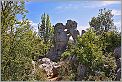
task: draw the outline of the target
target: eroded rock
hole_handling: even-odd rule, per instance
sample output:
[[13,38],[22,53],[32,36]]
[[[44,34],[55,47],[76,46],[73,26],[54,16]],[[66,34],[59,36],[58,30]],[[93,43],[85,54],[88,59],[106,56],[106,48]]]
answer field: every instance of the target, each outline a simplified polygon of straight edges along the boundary
[[39,61],[43,63],[39,65],[39,68],[43,69],[43,71],[44,69],[46,73],[48,78],[49,78],[49,79],[54,77],[57,76],[58,76],[58,68],[61,66],[57,63],[52,61],[48,58],[43,58]]
[[70,36],[72,36],[74,41],[74,43],[76,43],[77,35],[79,35],[79,31],[77,29],[77,23],[76,22],[71,20],[67,20],[67,21],[66,25],[61,24],[63,23],[58,23],[55,25],[54,26],[54,34],[55,32],[54,37],[54,47],[52,47],[48,53],[47,52],[46,57],[50,58],[52,61],[58,61],[56,60],[60,59],[61,54],[66,50],[67,44]]
[[117,47],[116,49],[115,47],[114,54],[114,55],[116,59],[116,66],[117,64],[116,73],[116,80],[119,81],[120,81],[121,77],[121,47]]
[[116,49],[115,47],[114,54],[114,55],[116,58],[117,59],[121,57],[121,47],[117,47]]

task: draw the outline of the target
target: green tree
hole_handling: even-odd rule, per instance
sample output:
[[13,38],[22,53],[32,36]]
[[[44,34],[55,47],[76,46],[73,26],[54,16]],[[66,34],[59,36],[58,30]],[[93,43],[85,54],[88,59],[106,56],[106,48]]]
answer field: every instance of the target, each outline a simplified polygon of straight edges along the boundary
[[84,80],[91,80],[89,81],[94,80],[115,80],[115,71],[116,67],[115,58],[111,56],[113,55],[112,52],[107,53],[103,53],[103,49],[109,46],[105,44],[106,38],[103,38],[101,41],[100,39],[102,35],[97,35],[95,31],[94,33],[94,28],[89,28],[82,36],[78,37],[77,42],[78,43],[74,46],[75,45],[70,45],[71,47],[66,50],[62,55],[64,55],[61,57],[65,58],[72,55],[76,55],[78,59],[78,61],[82,64],[86,66],[87,70],[86,74],[84,78]]
[[49,15],[44,13],[41,18],[42,19],[41,24],[39,22],[38,27],[40,37],[44,39],[44,41],[46,44],[50,41],[52,41],[53,31],[53,27],[51,25],[50,19]]
[[115,15],[112,15],[112,10],[107,10],[105,7],[104,9],[101,9],[100,8],[99,13],[97,17],[93,17],[89,23],[90,25],[90,27],[94,27],[96,32],[100,33],[100,35],[103,31],[107,32],[115,29],[116,28],[113,22],[113,21],[112,17]]
[[[25,14],[26,10],[25,9],[25,2],[21,1],[16,2],[12,1],[1,1],[2,10],[1,13],[1,48],[1,80],[4,81],[18,81],[22,80],[24,81],[28,80],[32,80],[34,79],[32,73],[31,75],[32,69],[32,65],[31,63],[33,54],[32,54],[33,52],[35,56],[45,53],[40,49],[44,47],[42,42],[37,35],[30,27],[29,23],[27,19],[24,18],[26,17]],[[19,20],[15,17],[18,15],[22,15],[22,21],[17,21]]]

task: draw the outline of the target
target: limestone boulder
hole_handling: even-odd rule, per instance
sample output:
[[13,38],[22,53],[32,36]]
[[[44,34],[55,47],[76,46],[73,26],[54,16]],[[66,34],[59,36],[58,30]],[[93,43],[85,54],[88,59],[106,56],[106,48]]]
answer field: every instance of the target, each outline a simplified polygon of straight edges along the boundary
[[44,69],[46,73],[48,78],[51,78],[58,75],[58,68],[61,66],[57,63],[52,61],[48,58],[43,58],[39,61],[43,63],[39,65],[39,68],[43,69],[43,71]]

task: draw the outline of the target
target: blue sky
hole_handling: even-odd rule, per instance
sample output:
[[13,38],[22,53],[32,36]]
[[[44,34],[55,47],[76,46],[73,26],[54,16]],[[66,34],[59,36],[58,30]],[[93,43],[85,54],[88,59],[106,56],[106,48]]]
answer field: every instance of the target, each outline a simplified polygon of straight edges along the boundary
[[66,21],[70,19],[76,21],[78,23],[78,27],[77,27],[80,32],[83,29],[89,28],[89,21],[90,21],[92,17],[97,16],[99,12],[99,9],[101,9],[105,8],[113,10],[112,12],[115,16],[114,15],[114,20],[115,24],[118,28],[120,31],[121,24],[120,26],[121,22],[121,2],[119,1],[86,1],[80,0],[74,1],[76,0],[60,1],[62,0],[58,1],[50,1],[46,0],[44,1],[31,1],[26,3],[26,9],[30,12],[27,15],[27,17],[31,22],[32,25],[35,29],[37,32],[37,25],[41,20],[41,16],[44,12],[48,14],[49,14],[51,21],[52,25],[56,25],[55,24],[60,22],[64,24],[66,23]]

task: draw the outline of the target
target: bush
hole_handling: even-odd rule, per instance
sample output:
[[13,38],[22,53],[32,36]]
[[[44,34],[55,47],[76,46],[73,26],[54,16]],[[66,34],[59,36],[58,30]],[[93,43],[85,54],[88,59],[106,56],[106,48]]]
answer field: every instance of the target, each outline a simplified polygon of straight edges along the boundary
[[[69,46],[73,46],[69,48],[64,52],[63,56],[66,57],[73,55],[76,55],[78,59],[78,61],[87,67],[88,69],[86,73],[86,77],[85,75],[84,80],[115,80],[115,70],[116,68],[115,57],[113,57],[113,53],[112,50],[116,45],[120,45],[120,38],[117,33],[111,32],[105,32],[105,37],[102,33],[102,35],[97,35],[93,28],[89,28],[91,29],[88,29],[86,33],[85,33],[80,37],[78,37],[77,42],[78,43],[74,46],[72,45]],[[114,39],[117,38],[117,41],[113,42],[111,41]],[[111,51],[108,51],[109,50]]]

